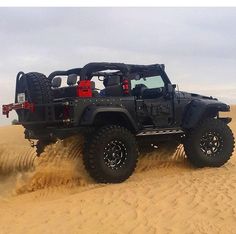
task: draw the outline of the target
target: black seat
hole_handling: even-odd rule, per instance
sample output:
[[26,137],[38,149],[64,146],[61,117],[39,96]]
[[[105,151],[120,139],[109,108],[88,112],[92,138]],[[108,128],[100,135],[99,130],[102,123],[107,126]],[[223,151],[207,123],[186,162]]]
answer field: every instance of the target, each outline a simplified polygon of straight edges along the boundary
[[64,90],[64,95],[63,93],[64,97],[76,97],[77,95],[77,86],[68,86],[70,87],[65,87]]
[[60,77],[56,77],[52,80],[52,84],[54,97],[55,98],[74,97],[76,97],[77,93],[77,87],[76,83],[77,79],[77,75],[73,74],[72,74],[67,77],[67,87],[60,87],[61,85],[61,79]]
[[123,90],[121,84],[121,77],[117,75],[115,75],[107,77],[107,79],[106,88],[104,89],[105,93],[105,96],[122,96],[123,94]]
[[64,87],[56,89],[53,89],[54,98],[58,98],[71,97],[76,97],[77,93],[77,89],[76,86],[72,86],[70,87]]
[[137,96],[135,97],[141,98],[143,96],[143,92],[147,89],[148,89],[146,85],[142,84],[139,84],[135,85],[135,86],[132,90],[132,96]]
[[145,99],[150,99],[159,98],[163,96],[164,88],[161,87],[159,88],[145,89],[142,94],[142,98]]

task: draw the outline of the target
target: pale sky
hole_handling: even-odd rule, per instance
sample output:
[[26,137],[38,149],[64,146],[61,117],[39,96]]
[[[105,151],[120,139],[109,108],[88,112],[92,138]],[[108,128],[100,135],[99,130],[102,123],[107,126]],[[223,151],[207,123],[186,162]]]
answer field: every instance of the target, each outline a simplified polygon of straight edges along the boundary
[[[172,82],[178,84],[180,90],[190,91],[214,96],[230,104],[236,103],[236,8],[0,8],[0,51],[1,55],[0,66],[1,75],[0,80],[0,105],[13,102],[15,89],[15,77],[18,71],[28,72],[33,71],[41,72],[47,75],[54,70],[66,70],[71,68],[80,67],[90,62],[119,62],[141,64],[164,63],[166,67],[166,71]],[[15,115],[11,114],[10,120],[0,116],[0,124],[8,124]]]

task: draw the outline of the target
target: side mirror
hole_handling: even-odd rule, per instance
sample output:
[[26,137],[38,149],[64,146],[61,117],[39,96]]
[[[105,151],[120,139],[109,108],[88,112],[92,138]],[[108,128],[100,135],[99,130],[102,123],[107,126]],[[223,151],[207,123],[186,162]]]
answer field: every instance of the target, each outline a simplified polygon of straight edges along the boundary
[[167,89],[168,93],[173,93],[176,87],[176,84],[168,84]]

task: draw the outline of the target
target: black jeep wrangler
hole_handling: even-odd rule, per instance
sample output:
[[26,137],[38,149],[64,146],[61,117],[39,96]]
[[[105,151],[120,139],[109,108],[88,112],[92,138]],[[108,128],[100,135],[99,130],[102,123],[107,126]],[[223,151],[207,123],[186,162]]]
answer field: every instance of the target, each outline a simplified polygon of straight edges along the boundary
[[[119,63],[89,63],[82,68],[78,68],[65,71],[55,71],[47,77],[43,74],[34,72],[27,73],[19,72],[16,81],[15,103],[3,106],[3,114],[8,115],[11,110],[16,110],[20,123],[25,127],[25,138],[38,141],[36,146],[38,154],[42,152],[45,146],[59,139],[78,134],[83,134],[85,138],[83,161],[88,172],[97,182],[108,183],[118,183],[127,179],[133,172],[136,166],[139,152],[145,150],[151,150],[162,144],[176,144],[182,143],[188,158],[192,164],[198,167],[218,167],[229,161],[234,149],[234,138],[228,124],[232,119],[219,117],[219,112],[230,112],[230,106],[221,102],[214,98],[191,93],[176,91],[176,85],[171,84],[163,64],[143,65],[134,65]],[[62,85],[62,77],[67,77],[67,84]]]

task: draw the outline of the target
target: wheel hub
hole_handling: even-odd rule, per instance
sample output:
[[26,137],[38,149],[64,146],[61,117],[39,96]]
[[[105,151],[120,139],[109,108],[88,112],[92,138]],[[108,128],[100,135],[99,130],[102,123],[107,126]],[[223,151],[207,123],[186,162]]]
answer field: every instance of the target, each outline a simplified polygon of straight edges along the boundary
[[218,152],[222,150],[223,144],[223,140],[220,134],[221,133],[211,131],[204,134],[203,135],[200,141],[200,146],[201,150],[205,155],[209,156],[213,156],[217,154]]
[[107,166],[112,169],[117,169],[122,167],[127,159],[127,149],[123,142],[116,140],[112,140],[114,141],[109,142],[105,148],[104,151],[104,161]]

